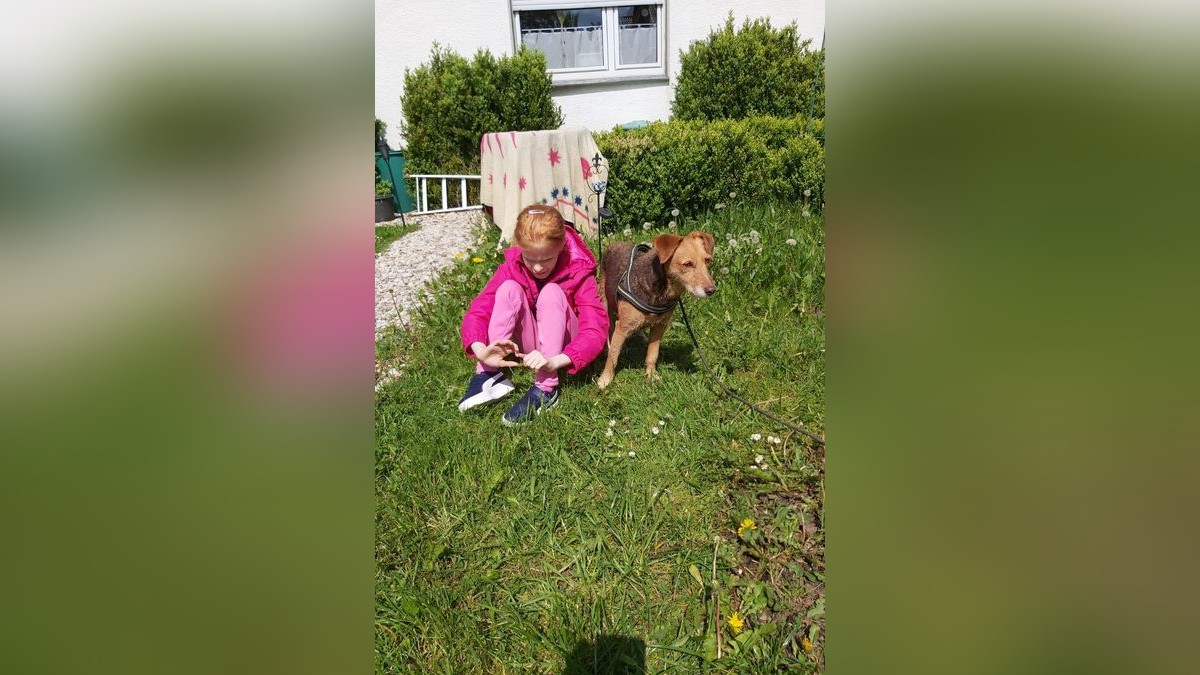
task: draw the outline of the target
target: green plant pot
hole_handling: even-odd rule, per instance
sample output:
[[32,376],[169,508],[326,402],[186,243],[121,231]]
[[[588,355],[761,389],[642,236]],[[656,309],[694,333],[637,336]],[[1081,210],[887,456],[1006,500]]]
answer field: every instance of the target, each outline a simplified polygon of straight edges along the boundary
[[375,223],[393,220],[396,217],[394,199],[391,195],[385,196],[375,196]]

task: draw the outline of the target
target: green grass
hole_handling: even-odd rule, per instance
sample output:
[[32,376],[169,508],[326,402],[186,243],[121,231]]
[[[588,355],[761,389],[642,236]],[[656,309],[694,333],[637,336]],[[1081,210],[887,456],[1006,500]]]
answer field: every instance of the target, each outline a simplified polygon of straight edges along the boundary
[[[815,671],[822,660],[824,634],[823,456],[800,436],[712,390],[679,317],[665,337],[659,362],[661,381],[648,385],[641,374],[646,342],[635,336],[626,345],[614,383],[603,393],[593,386],[603,355],[590,370],[564,379],[561,403],[531,424],[513,430],[499,425],[499,416],[515,397],[462,414],[455,408],[474,366],[460,348],[458,329],[464,309],[500,260],[494,227],[475,252],[485,263],[460,262],[434,282],[438,300],[419,311],[412,332],[389,331],[377,344],[377,359],[404,374],[379,388],[376,407],[376,667],[379,672],[466,673],[539,673],[606,672],[620,662],[653,673]],[[824,434],[824,232],[821,218],[804,216],[800,207],[735,207],[685,221],[680,230],[705,229],[717,237],[713,263],[720,292],[712,299],[685,301],[707,358],[728,385],[777,414]],[[513,375],[519,394],[531,384],[531,373],[519,369]],[[736,637],[727,620],[734,610],[745,620],[744,630]],[[609,237],[647,240],[658,233],[641,231]],[[758,454],[769,469],[754,468]]]
[[411,223],[400,225],[375,226],[375,253],[380,253],[386,250],[393,241],[409,233],[419,229],[419,225]]

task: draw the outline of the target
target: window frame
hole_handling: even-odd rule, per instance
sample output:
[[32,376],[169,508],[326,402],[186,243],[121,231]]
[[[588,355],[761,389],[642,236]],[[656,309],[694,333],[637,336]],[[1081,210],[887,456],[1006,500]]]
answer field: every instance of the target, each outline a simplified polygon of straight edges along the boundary
[[[667,0],[650,1],[622,0],[512,0],[510,19],[514,53],[522,47],[520,13],[524,11],[600,9],[602,13],[601,26],[604,36],[604,63],[600,65],[546,70],[551,76],[553,85],[589,84],[611,82],[645,80],[667,80]],[[618,8],[639,5],[656,5],[658,30],[657,63],[620,65],[620,42]]]

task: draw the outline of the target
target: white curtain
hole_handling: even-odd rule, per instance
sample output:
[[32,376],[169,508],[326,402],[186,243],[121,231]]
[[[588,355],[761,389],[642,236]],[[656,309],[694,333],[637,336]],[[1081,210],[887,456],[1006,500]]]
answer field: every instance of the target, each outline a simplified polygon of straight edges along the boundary
[[619,29],[620,63],[624,65],[643,64],[657,62],[657,26],[652,24],[625,25]]
[[522,32],[522,42],[525,46],[541,50],[546,56],[548,69],[555,69],[598,66],[604,65],[603,42],[603,32],[600,27],[585,28],[546,29]]

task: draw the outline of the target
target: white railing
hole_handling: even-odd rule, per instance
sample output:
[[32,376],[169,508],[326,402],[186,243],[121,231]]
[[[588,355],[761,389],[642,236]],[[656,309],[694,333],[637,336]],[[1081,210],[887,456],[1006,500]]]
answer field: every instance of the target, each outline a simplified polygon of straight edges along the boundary
[[[407,177],[415,180],[416,190],[417,210],[412,213],[419,214],[440,213],[467,210],[480,208],[479,204],[472,205],[468,203],[467,181],[472,180],[479,181],[481,177],[477,175],[421,174],[414,174]],[[440,180],[441,192],[441,208],[429,209],[429,183],[431,179]],[[460,195],[459,206],[450,207],[448,197],[448,184],[449,180],[459,180]]]

